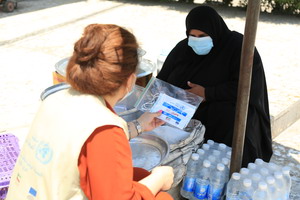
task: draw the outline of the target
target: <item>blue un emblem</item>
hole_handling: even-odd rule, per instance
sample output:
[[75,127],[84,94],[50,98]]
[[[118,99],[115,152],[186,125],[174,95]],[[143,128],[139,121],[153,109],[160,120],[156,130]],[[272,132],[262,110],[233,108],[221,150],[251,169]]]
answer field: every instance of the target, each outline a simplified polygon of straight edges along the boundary
[[50,147],[49,144],[42,142],[40,142],[37,147],[36,150],[36,156],[37,160],[38,160],[43,164],[48,164],[51,160],[53,156],[53,151]]

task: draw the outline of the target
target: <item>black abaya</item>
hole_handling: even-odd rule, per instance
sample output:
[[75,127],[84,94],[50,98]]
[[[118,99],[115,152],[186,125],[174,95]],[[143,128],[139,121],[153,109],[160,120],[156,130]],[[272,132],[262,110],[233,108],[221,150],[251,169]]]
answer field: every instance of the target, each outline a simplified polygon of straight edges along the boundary
[[[165,81],[184,89],[189,89],[188,81],[205,87],[205,102],[201,103],[193,118],[200,120],[206,126],[205,140],[211,139],[217,142],[231,146],[232,142],[236,105],[240,63],[241,51],[243,35],[237,32],[229,30],[223,20],[215,10],[207,6],[198,6],[189,13],[186,20],[187,36],[191,29],[195,29],[200,30],[208,34],[213,40],[214,46],[208,54],[203,56],[195,54],[191,47],[189,47],[187,38],[179,42],[173,49],[168,56],[157,78]],[[263,66],[260,56],[255,48],[254,56],[251,88],[250,95],[244,149],[244,153],[242,166],[245,167],[249,162],[253,162],[257,158],[261,158],[268,163],[272,154],[272,145],[269,110],[267,90]]]

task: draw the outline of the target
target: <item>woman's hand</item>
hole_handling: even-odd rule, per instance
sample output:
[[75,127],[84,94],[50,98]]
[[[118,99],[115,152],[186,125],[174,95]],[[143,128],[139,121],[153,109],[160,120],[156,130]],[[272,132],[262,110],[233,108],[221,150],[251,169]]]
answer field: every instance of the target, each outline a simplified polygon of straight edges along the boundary
[[140,124],[143,132],[146,131],[150,131],[154,129],[159,126],[160,126],[165,123],[165,122],[157,118],[158,117],[162,114],[159,112],[154,113],[146,112],[140,116],[137,120]]
[[169,190],[171,187],[173,183],[174,179],[174,175],[173,168],[169,166],[158,166],[152,170],[151,174],[154,174],[160,177],[163,177],[164,182],[162,186],[161,190]]
[[173,183],[174,179],[174,175],[173,168],[169,166],[159,166],[155,168],[154,168],[151,173],[150,175],[139,181],[139,183],[140,183],[144,185],[155,195],[160,191],[163,190],[169,190],[171,187]]
[[186,91],[188,91],[197,95],[204,98],[203,101],[205,100],[205,88],[202,86],[192,83],[189,81],[187,83],[189,87],[192,87]]

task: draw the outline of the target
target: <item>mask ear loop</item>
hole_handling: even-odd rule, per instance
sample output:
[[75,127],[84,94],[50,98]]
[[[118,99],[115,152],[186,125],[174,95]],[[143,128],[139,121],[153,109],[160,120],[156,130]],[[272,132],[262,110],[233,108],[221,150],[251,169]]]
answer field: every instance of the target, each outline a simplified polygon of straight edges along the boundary
[[161,93],[157,93],[153,95],[151,93],[151,97],[152,96],[150,101],[145,102],[141,107],[142,111],[149,111],[152,107],[158,98],[160,94]]

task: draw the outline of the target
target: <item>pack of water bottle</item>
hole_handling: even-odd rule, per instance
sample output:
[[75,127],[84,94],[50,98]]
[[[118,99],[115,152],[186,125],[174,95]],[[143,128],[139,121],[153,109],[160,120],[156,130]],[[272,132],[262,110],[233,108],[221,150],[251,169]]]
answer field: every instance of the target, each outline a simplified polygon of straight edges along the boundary
[[224,199],[225,193],[225,188],[227,183],[229,179],[229,171],[231,155],[231,148],[221,143],[217,143],[211,140],[208,140],[207,143],[203,144],[201,148],[196,151],[198,152],[193,153],[187,165],[187,172],[185,177],[184,177],[180,193],[182,197],[192,200],[220,200]]
[[267,163],[260,159],[256,159],[254,163],[249,163],[247,168],[241,168],[240,173],[233,173],[227,185],[226,192],[226,200],[288,200],[290,192],[291,186],[290,168],[286,166],[284,168],[273,163]]

